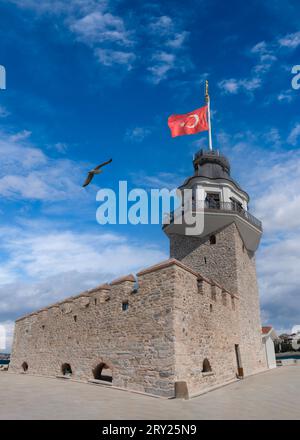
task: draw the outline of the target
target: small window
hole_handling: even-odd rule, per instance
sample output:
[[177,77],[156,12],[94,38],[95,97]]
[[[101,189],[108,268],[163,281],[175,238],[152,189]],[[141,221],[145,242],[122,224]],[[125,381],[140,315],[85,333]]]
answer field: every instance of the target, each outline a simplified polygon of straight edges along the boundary
[[70,364],[68,363],[63,363],[61,367],[61,371],[64,376],[71,376],[72,374],[72,369]]
[[220,209],[220,194],[218,193],[207,193],[205,201],[206,205],[207,208],[214,209]]
[[232,310],[235,310],[235,301],[233,296],[232,295],[231,300]]
[[202,279],[198,279],[197,281],[198,293],[204,294],[202,293],[204,293],[203,286],[203,281]]
[[203,366],[202,373],[207,373],[212,372],[212,369],[209,361],[206,357],[203,362]]
[[42,325],[42,329],[44,330],[45,329],[45,325]]
[[74,322],[77,322],[77,315],[75,315],[73,316]]
[[97,305],[97,298],[94,299],[94,304]]
[[213,310],[213,307],[211,303],[210,305],[210,312],[214,311]]
[[204,263],[207,264],[207,260],[205,256],[204,259]]
[[27,372],[28,368],[28,366],[27,362],[23,362],[22,364],[22,368],[24,372]]
[[216,243],[216,236],[215,235],[211,235],[210,238],[210,243],[211,245],[215,245]]
[[216,301],[217,299],[216,285],[212,285],[211,288],[211,296],[212,300]]
[[123,311],[127,311],[129,307],[129,305],[128,301],[124,301],[123,303],[122,301],[122,309]]
[[225,307],[227,304],[227,296],[226,292],[222,292],[222,303]]

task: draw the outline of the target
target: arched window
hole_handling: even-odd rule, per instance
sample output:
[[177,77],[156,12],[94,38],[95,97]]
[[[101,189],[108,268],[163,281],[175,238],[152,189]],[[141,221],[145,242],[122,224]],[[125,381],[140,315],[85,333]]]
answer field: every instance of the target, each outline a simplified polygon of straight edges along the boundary
[[215,235],[211,235],[210,238],[210,243],[211,245],[215,245],[216,243],[216,236]]
[[99,380],[110,382],[112,382],[112,371],[110,367],[106,364],[103,362],[100,363],[96,365],[96,366],[92,371],[94,379]]
[[70,364],[68,363],[63,363],[61,367],[61,371],[64,376],[71,376],[72,374],[72,369]]
[[212,370],[209,360],[206,357],[203,362],[203,367],[202,372],[205,373],[211,372]]
[[22,364],[22,368],[24,372],[27,372],[28,368],[28,363],[27,362],[23,362]]

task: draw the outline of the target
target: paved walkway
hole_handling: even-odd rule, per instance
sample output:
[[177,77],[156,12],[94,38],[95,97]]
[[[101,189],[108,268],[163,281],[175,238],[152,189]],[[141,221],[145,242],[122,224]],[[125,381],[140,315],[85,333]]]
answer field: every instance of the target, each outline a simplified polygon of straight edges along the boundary
[[161,419],[300,419],[300,366],[291,366],[280,368],[256,375],[187,401],[175,399],[169,400],[164,400],[104,387],[65,380],[11,374],[0,371],[0,388],[1,396],[0,419]]

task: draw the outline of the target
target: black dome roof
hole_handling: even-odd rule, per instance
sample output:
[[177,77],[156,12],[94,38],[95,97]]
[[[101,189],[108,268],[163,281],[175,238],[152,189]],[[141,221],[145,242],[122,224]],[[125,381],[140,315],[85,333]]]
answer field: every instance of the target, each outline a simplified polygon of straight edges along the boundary
[[198,153],[196,153],[193,160],[194,170],[194,175],[188,178],[180,188],[184,187],[191,179],[201,177],[212,180],[227,180],[231,182],[238,190],[243,192],[249,201],[249,196],[230,175],[230,164],[228,160],[225,156],[220,154],[219,150],[205,150],[201,149]]
[[210,150],[206,151],[201,149],[195,156],[193,162],[195,173],[195,175],[200,176],[211,178],[213,179],[218,178],[223,178],[231,180],[230,175],[230,166],[229,162],[225,156],[220,155],[219,151],[215,150]]

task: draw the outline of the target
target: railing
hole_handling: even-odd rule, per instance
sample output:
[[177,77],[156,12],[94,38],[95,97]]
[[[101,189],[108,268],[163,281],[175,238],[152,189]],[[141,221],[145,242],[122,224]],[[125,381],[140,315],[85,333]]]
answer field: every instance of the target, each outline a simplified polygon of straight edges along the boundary
[[[240,205],[234,202],[222,202],[211,200],[206,201],[198,201],[197,204],[194,200],[192,203],[192,211],[195,212],[199,210],[203,210],[209,212],[219,211],[224,212],[231,212],[236,214],[243,218],[256,227],[262,231],[262,222],[255,217],[248,211],[244,210]],[[183,209],[179,208],[171,213],[170,214],[169,219],[171,223],[174,221],[174,216],[182,215],[179,212],[183,213]]]

